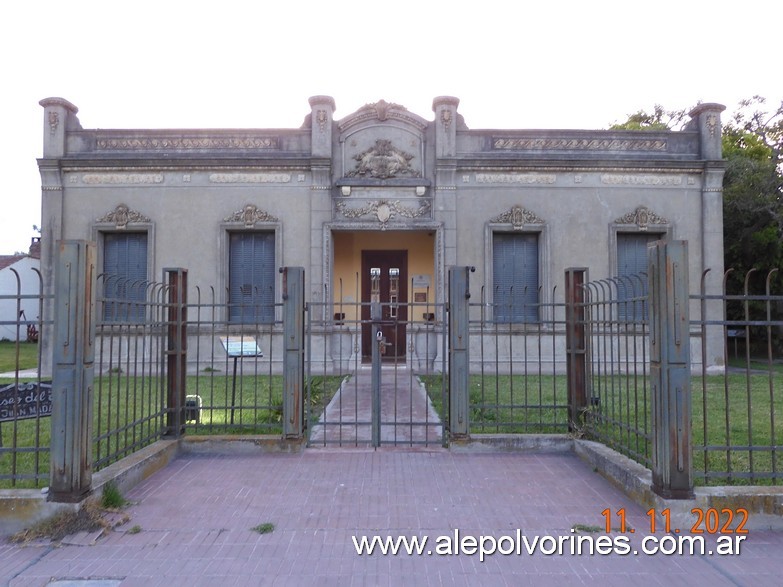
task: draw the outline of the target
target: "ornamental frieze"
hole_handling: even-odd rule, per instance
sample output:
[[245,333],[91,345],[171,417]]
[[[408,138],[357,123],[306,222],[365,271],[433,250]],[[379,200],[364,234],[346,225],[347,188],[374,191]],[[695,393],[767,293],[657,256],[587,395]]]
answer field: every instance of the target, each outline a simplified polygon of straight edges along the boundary
[[337,201],[336,206],[340,213],[346,218],[352,219],[374,214],[381,225],[381,230],[385,230],[389,221],[397,215],[411,219],[420,217],[429,213],[431,206],[428,201],[421,201],[417,208],[408,207],[401,205],[399,200],[390,201],[386,200],[377,200],[369,203],[365,206],[357,208],[352,208],[346,205],[345,201]]
[[244,224],[247,229],[253,226],[258,222],[277,222],[278,218],[252,204],[246,204],[242,209],[235,212],[224,219],[224,222],[240,222]]
[[415,156],[405,152],[393,146],[390,140],[378,139],[372,147],[354,156],[353,160],[357,161],[356,169],[347,173],[345,177],[361,177],[379,179],[387,179],[400,176],[415,177],[420,177],[421,173],[410,165]]
[[214,173],[209,176],[210,183],[289,183],[291,180],[291,174],[287,173]]
[[490,220],[491,223],[500,223],[511,224],[515,230],[522,229],[525,225],[536,224],[544,224],[545,221],[529,210],[519,205],[514,205],[512,208]]
[[[82,175],[81,180],[84,183],[90,185],[115,185],[158,184],[163,183],[164,179],[163,174],[157,173],[92,173]],[[74,184],[75,175],[70,179]]]
[[97,223],[109,223],[114,224],[117,229],[121,229],[126,228],[128,224],[137,223],[150,223],[151,219],[137,211],[131,209],[125,204],[121,202],[115,209],[96,219]]
[[645,231],[650,224],[664,225],[670,222],[665,218],[660,216],[645,206],[639,206],[634,211],[614,220],[615,224],[635,224],[640,230]]
[[510,137],[493,137],[492,146],[495,150],[570,150],[593,151],[642,151],[663,152],[667,151],[667,141],[663,139],[624,139],[608,138],[604,139],[533,137],[522,138]]
[[97,150],[142,150],[146,151],[167,150],[219,150],[262,149],[278,149],[279,139],[275,136],[260,137],[126,137],[98,138],[97,143]]
[[636,185],[659,186],[678,186],[683,184],[683,177],[680,175],[652,175],[608,174],[601,174],[601,183],[608,185]]
[[480,184],[494,183],[509,184],[554,184],[556,181],[556,175],[552,174],[520,174],[498,173],[476,173],[476,182]]

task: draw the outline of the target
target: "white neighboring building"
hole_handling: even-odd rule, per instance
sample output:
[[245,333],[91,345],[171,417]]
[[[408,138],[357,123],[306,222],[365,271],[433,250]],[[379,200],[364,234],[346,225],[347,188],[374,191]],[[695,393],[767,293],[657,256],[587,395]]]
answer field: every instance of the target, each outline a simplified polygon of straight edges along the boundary
[[[29,254],[7,255],[0,256],[0,340],[21,341],[28,341],[28,329],[25,321],[35,321],[39,320],[40,310],[41,280],[38,272],[40,268],[40,244],[38,239],[34,239]],[[17,327],[21,312],[21,324]],[[37,332],[39,326],[35,325]]]

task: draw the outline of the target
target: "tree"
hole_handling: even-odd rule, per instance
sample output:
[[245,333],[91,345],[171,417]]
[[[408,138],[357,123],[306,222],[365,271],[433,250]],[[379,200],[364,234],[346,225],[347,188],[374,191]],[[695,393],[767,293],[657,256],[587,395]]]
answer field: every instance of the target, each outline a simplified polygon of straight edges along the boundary
[[[746,277],[752,269],[747,287],[752,295],[766,294],[767,277],[772,269],[781,269],[771,275],[770,294],[777,296],[783,295],[783,100],[776,109],[766,108],[766,99],[757,96],[741,101],[733,114],[724,117],[722,145],[726,167],[723,186],[723,201],[724,265],[729,270],[726,285],[727,293],[734,294],[744,292]],[[667,111],[657,104],[652,114],[641,110],[629,116],[627,122],[611,125],[612,130],[659,130],[672,129],[684,121],[686,111]],[[726,305],[727,319],[742,321],[745,307],[735,302]],[[766,306],[763,301],[750,301],[749,306],[753,315],[766,316]],[[779,320],[783,313],[783,304],[777,304],[773,309],[774,319]],[[783,340],[783,329],[778,329],[775,337],[778,344]],[[753,338],[764,341],[764,335]]]
[[[747,271],[753,268],[761,270],[755,278],[765,280],[767,271],[776,267],[783,268],[783,100],[775,110],[766,109],[766,100],[758,95],[740,102],[735,112],[724,119],[722,143],[726,169],[724,179],[724,267],[735,269],[730,275],[731,289],[742,288]],[[656,104],[651,113],[641,110],[629,115],[625,122],[611,125],[611,130],[670,130],[683,125],[687,117],[687,110],[667,110]],[[779,292],[783,292],[783,274],[776,277]]]
[[610,130],[639,130],[656,131],[661,130],[665,131],[681,127],[687,116],[687,110],[666,111],[661,105],[655,104],[652,114],[642,110],[629,115],[626,121],[621,123],[615,123],[610,126]]
[[[765,280],[769,269],[783,267],[783,175],[781,167],[781,154],[783,150],[783,102],[771,113],[761,108],[766,100],[756,96],[740,103],[740,107],[723,127],[723,154],[726,161],[726,171],[724,179],[724,255],[726,268],[732,268],[736,271],[730,277],[732,289],[741,287],[740,282],[751,268],[760,270],[755,280]],[[783,284],[783,276],[776,275],[777,292]],[[764,288],[764,283],[755,283],[756,287]]]

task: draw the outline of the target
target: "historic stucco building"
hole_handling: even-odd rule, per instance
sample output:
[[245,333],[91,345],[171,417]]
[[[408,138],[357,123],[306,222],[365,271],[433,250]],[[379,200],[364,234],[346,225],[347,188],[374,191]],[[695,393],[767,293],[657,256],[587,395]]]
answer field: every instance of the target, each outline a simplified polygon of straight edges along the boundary
[[[689,241],[691,275],[698,276],[708,267],[707,287],[718,292],[723,268],[722,217],[721,105],[701,104],[692,111],[689,127],[677,132],[471,129],[458,111],[457,97],[435,97],[431,120],[381,99],[337,120],[332,97],[313,96],[303,126],[291,129],[191,130],[110,130],[81,128],[76,107],[60,97],[44,99],[44,155],[38,162],[42,179],[43,281],[50,285],[54,249],[57,239],[88,239],[97,241],[99,270],[133,279],[160,280],[162,267],[187,267],[190,284],[213,285],[221,302],[229,303],[224,319],[229,323],[272,321],[272,311],[251,308],[280,298],[278,266],[304,266],[309,299],[334,303],[333,310],[351,313],[351,303],[379,294],[384,301],[441,302],[444,298],[446,268],[451,265],[475,265],[470,287],[487,302],[493,320],[524,325],[540,319],[537,303],[549,301],[555,291],[562,291],[565,267],[588,266],[592,278],[622,275],[643,267],[646,242],[661,237]],[[707,352],[710,364],[722,363],[722,344],[717,341]],[[401,342],[393,352],[403,357],[407,346]]]

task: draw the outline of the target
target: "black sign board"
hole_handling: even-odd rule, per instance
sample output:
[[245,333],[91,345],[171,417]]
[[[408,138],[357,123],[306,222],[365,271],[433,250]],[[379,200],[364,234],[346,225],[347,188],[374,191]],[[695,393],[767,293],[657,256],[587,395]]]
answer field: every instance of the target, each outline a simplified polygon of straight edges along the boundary
[[17,385],[11,384],[0,387],[0,422],[50,416],[52,411],[52,389],[51,382],[24,382]]

